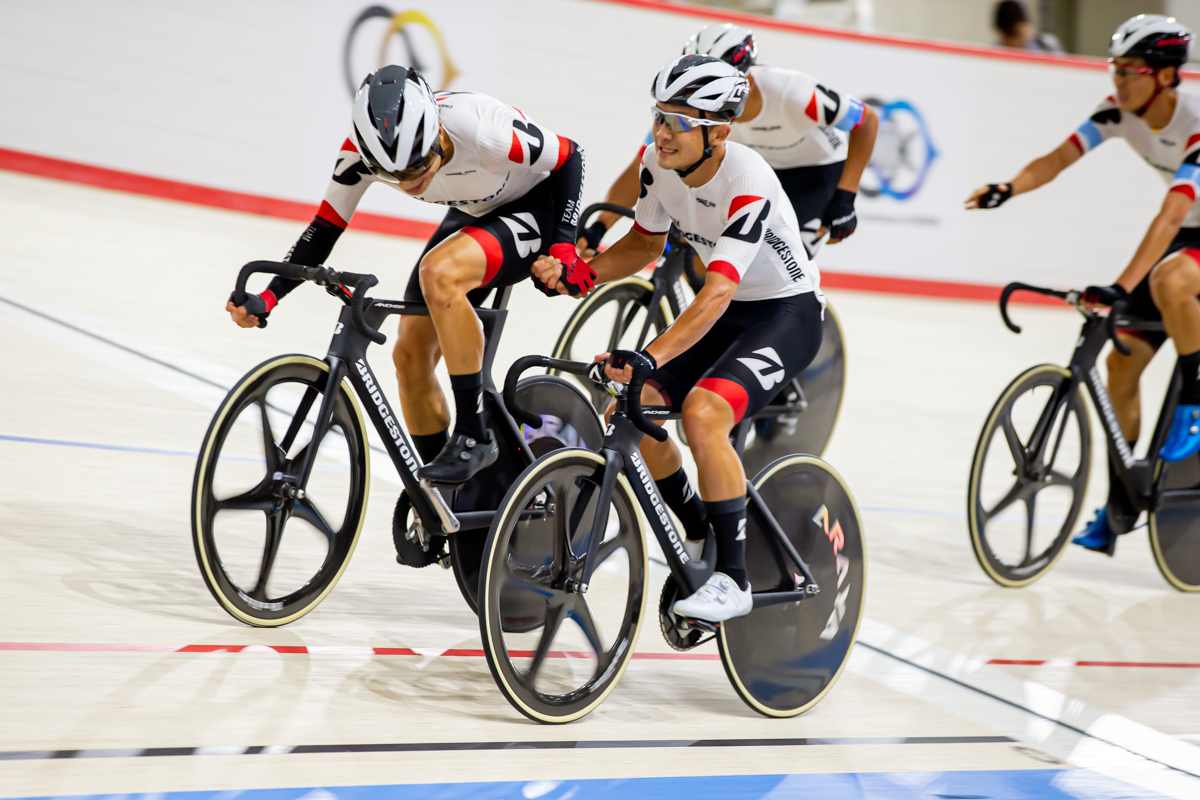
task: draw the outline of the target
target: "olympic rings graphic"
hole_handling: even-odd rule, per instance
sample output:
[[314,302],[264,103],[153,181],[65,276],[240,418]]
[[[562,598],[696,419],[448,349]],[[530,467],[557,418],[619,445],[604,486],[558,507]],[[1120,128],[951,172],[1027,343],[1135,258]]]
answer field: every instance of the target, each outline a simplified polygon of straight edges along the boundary
[[421,26],[428,30],[437,46],[442,68],[442,80],[436,90],[446,89],[460,73],[453,63],[439,28],[428,15],[420,11],[412,10],[396,13],[384,6],[375,5],[364,9],[355,19],[348,32],[344,47],[344,72],[347,89],[352,97],[356,93],[363,76],[356,74],[352,63],[353,45],[360,28],[370,20],[382,19],[391,22],[380,43],[377,61],[378,67],[394,62],[387,57],[388,46],[393,36],[397,37],[408,54],[409,65],[426,76],[428,64],[423,63],[409,33],[411,26]]

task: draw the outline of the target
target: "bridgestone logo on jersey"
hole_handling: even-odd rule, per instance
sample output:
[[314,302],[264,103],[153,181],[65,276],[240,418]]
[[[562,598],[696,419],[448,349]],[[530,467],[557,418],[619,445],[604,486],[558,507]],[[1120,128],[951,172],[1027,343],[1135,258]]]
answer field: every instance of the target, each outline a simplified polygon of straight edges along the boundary
[[405,463],[414,474],[418,468],[417,462],[406,444],[401,430],[381,393],[376,385],[364,359],[359,359],[355,365],[359,372],[368,395],[375,404],[392,439]]
[[666,532],[669,540],[681,563],[688,563],[690,560],[662,502],[657,494],[654,482],[638,454],[631,455],[633,464],[640,480],[649,497],[652,506],[659,520]]
[[798,282],[804,278],[804,271],[793,256],[789,246],[776,234],[768,227],[764,236],[764,241],[779,257],[794,282]]

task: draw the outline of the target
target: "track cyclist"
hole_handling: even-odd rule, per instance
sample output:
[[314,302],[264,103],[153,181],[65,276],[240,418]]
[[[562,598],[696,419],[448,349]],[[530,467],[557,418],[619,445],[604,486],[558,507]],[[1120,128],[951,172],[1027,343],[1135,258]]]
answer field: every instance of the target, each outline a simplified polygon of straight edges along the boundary
[[[1108,389],[1125,440],[1116,456],[1129,463],[1140,431],[1139,378],[1167,336],[1173,337],[1183,372],[1182,391],[1173,424],[1160,455],[1167,462],[1181,461],[1200,450],[1200,275],[1200,96],[1178,92],[1179,70],[1190,58],[1194,33],[1173,18],[1157,15],[1139,15],[1123,23],[1112,37],[1109,63],[1116,89],[1066,141],[1050,153],[1031,162],[1010,182],[979,187],[966,202],[966,208],[997,208],[1012,197],[1039,188],[1107,139],[1120,136],[1169,184],[1166,198],[1131,260],[1111,286],[1088,286],[1083,299],[1099,306],[1126,300],[1126,312],[1141,318],[1164,321],[1166,335],[1121,331],[1120,338],[1132,351],[1128,357],[1112,350],[1107,357]],[[1120,480],[1114,475],[1110,453],[1108,502],[1073,542],[1089,549],[1113,555],[1117,535],[1130,531],[1137,517]]]
[[[482,413],[483,333],[472,306],[482,301],[490,289],[512,285],[529,276],[532,263],[540,255],[551,253],[567,264],[564,280],[576,295],[592,288],[590,272],[573,250],[584,175],[584,154],[577,144],[528,119],[522,112],[486,95],[467,92],[434,92],[416,70],[392,65],[381,68],[365,78],[354,99],[352,135],[343,144],[320,210],[284,260],[309,265],[324,263],[368,187],[379,182],[420,200],[449,207],[444,219],[425,248],[406,289],[406,301],[426,300],[431,316],[402,316],[394,352],[403,416],[424,465],[417,476],[436,484],[459,485],[497,459],[497,446],[486,429]],[[276,278],[242,307],[226,306],[236,323],[244,328],[259,325],[297,282]],[[454,432],[449,434],[449,409],[433,372],[440,356],[446,358],[456,409]]]
[[[705,26],[690,38],[683,50],[684,54],[710,55],[732,65],[747,76],[749,89],[744,110],[732,125],[728,140],[745,145],[760,154],[775,171],[802,227],[802,237],[810,259],[815,255],[821,237],[828,229],[830,245],[844,240],[855,232],[857,221],[855,202],[860,179],[871,157],[879,124],[875,111],[852,96],[841,94],[819,83],[814,77],[795,70],[756,65],[757,47],[752,30],[730,24]],[[632,208],[637,199],[642,151],[653,142],[650,135],[638,156],[614,182],[605,201]],[[578,246],[589,257],[618,216],[605,211],[587,229]]]
[[[697,556],[711,524],[717,540],[716,572],[695,594],[677,601],[673,609],[680,616],[717,622],[750,613],[752,604],[745,564],[746,475],[728,436],[736,423],[762,408],[815,357],[821,342],[824,303],[817,270],[806,258],[797,219],[777,176],[757,152],[728,140],[731,121],[742,111],[749,89],[747,78],[736,68],[709,55],[681,55],[670,62],[654,77],[652,110],[654,148],[644,153],[639,176],[640,192],[633,229],[590,263],[601,283],[630,276],[660,256],[673,220],[707,267],[704,287],[670,327],[643,350],[599,354],[612,381],[629,382],[633,363],[653,370],[642,395],[644,403],[681,406],[684,428],[698,467],[701,502],[687,481],[677,445],[643,438],[641,453],[666,502],[683,523],[692,557]],[[534,276],[565,294],[556,259],[542,258],[534,266]]]

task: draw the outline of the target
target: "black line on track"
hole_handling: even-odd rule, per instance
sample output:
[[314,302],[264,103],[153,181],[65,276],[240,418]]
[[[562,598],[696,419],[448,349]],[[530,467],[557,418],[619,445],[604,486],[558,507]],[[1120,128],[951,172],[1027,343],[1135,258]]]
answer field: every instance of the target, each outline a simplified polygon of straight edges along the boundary
[[371,743],[351,744],[251,746],[247,747],[139,748],[86,749],[0,752],[0,761],[94,758],[123,758],[228,755],[316,754],[516,750],[613,749],[650,749],[673,748],[841,746],[880,745],[977,744],[1001,744],[1018,743],[1015,739],[1005,736],[931,736],[927,737],[818,737],[761,739],[651,740],[524,741],[520,742]]
[[[1015,708],[1027,714],[1040,718],[1094,740],[1099,741],[1122,750],[1138,757],[1191,777],[1200,778],[1200,774],[1194,773],[1182,768],[1171,765],[1150,756],[1132,750],[1125,746],[1089,732],[1077,726],[1035,711],[1014,701],[1005,698],[978,687],[875,646],[857,640],[855,644],[947,681]],[[0,760],[4,755],[0,754]]]

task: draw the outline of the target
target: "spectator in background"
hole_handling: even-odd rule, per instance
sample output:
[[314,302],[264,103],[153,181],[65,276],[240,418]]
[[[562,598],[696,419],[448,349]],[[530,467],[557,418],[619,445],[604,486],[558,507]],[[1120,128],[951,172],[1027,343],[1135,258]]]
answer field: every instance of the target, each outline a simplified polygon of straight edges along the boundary
[[1006,47],[1057,54],[1065,53],[1063,47],[1054,35],[1046,33],[1038,33],[1031,19],[1025,4],[1019,0],[1003,0],[995,5],[993,26],[1000,36],[997,44]]

